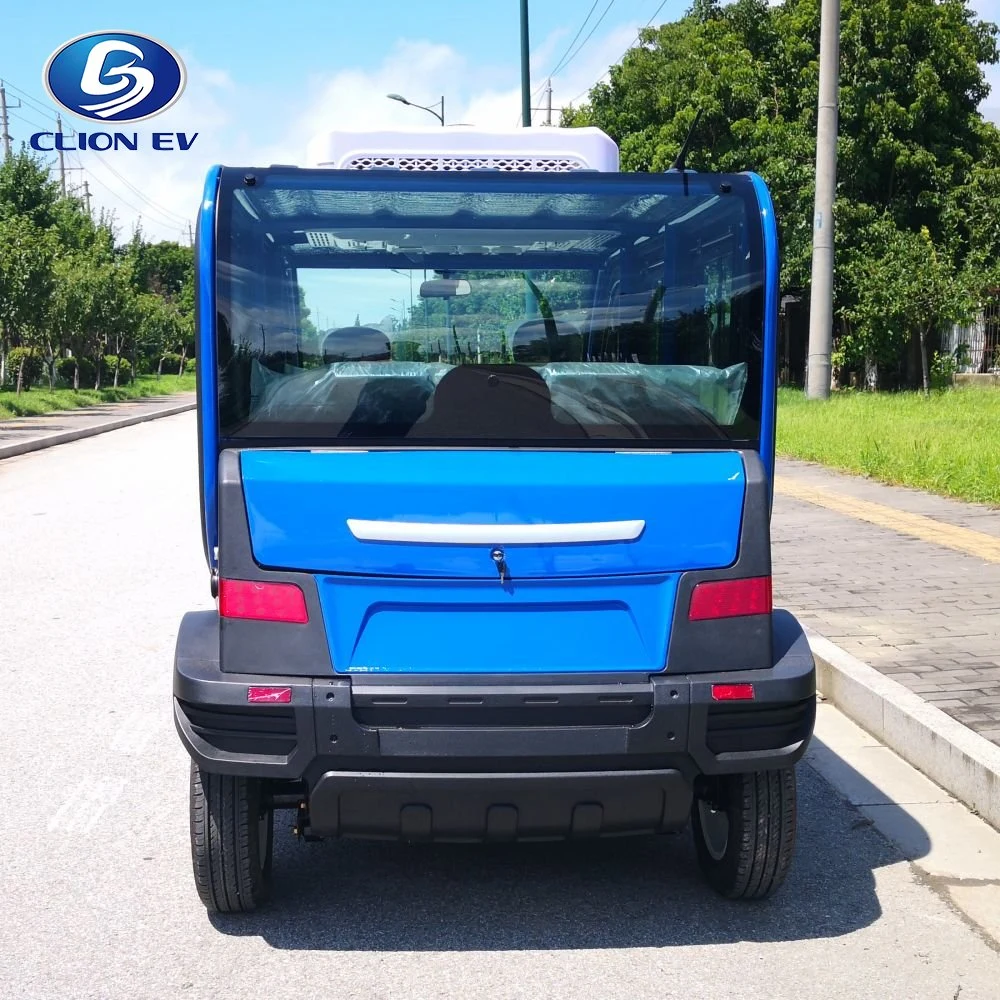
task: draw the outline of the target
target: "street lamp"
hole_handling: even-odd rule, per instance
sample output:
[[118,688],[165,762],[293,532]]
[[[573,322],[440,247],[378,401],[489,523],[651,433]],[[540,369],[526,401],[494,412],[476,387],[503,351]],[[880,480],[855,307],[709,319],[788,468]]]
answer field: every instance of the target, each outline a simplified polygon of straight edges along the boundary
[[414,304],[413,295],[413,274],[412,270],[406,271],[391,268],[390,271],[397,274],[408,278],[409,284],[410,308],[412,313]]
[[429,112],[439,120],[442,126],[445,126],[444,111],[444,95],[440,100],[440,111],[434,110],[434,106],[423,106],[410,101],[401,95],[394,93],[386,94],[387,98],[401,103],[405,105],[416,107]]

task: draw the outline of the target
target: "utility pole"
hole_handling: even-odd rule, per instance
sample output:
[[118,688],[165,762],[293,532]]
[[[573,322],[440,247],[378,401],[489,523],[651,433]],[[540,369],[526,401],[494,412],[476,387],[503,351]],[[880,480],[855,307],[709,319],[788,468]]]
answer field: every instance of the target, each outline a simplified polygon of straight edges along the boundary
[[[11,141],[11,137],[9,133],[8,104],[5,89],[1,80],[0,82],[0,139],[2,139],[4,152],[4,160],[9,159],[11,152],[10,145]],[[20,107],[22,102],[18,101],[13,107]]]
[[548,126],[552,126],[552,89],[551,78],[547,81],[546,92],[546,103],[545,107],[546,111],[546,120],[545,124]]
[[189,244],[192,248],[194,245],[194,237],[192,225],[189,220],[188,225]]
[[828,399],[831,391],[831,363],[833,324],[834,231],[833,206],[836,192],[840,39],[840,0],[822,0],[820,38],[819,93],[818,103],[815,202],[809,339],[806,380],[806,396],[813,399]]
[[527,127],[531,126],[531,97],[530,82],[528,0],[520,0],[520,39],[521,61],[521,82],[522,126]]
[[59,167],[62,196],[65,198],[67,194],[66,181],[66,176],[62,136],[62,128],[61,117],[58,113],[56,117],[57,129],[57,136],[56,143],[58,154]]
[[88,217],[91,217],[91,195],[89,189],[89,183],[87,179],[84,179],[83,184],[84,198]]

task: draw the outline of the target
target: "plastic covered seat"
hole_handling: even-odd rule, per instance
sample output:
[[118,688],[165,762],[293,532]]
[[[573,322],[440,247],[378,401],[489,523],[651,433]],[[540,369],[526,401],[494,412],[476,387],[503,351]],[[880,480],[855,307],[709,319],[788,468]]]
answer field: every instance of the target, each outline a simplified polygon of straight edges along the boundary
[[385,333],[377,329],[363,326],[351,326],[337,329],[328,333],[323,342],[323,356],[324,364],[348,361],[387,361],[391,359],[391,347],[389,339]]
[[512,353],[516,363],[528,365],[539,365],[555,362],[578,361],[583,359],[583,338],[578,328],[571,323],[550,321],[554,328],[554,336],[550,336],[545,319],[539,318],[525,321],[519,325],[512,339]]

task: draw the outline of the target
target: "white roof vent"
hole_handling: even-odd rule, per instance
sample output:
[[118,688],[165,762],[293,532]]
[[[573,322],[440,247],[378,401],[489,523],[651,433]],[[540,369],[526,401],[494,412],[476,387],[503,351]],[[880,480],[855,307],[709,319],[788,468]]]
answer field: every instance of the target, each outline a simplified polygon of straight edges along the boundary
[[497,131],[488,131],[466,127],[426,128],[401,131],[350,132],[338,131],[318,135],[310,142],[307,152],[308,166],[337,169],[427,171],[451,172],[472,170],[566,172],[581,170],[617,172],[619,167],[619,151],[612,139],[599,129],[538,126]]

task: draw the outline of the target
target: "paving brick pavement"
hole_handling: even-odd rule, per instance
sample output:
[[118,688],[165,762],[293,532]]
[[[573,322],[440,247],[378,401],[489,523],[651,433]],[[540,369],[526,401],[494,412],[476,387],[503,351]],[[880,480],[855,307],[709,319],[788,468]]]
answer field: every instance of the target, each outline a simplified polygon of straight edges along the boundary
[[[867,522],[784,494],[776,492],[772,527],[775,601],[795,612],[803,622],[859,658],[903,684],[988,739],[1000,745],[1000,564]],[[811,464],[781,460],[778,465],[778,476],[800,483],[978,531],[992,538],[1000,537],[1000,511],[839,474]]]

